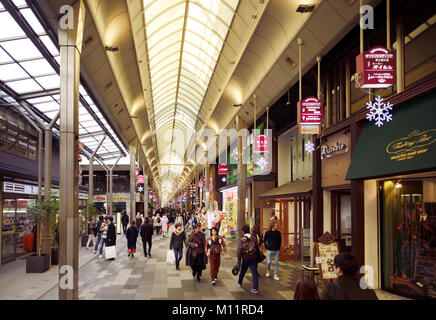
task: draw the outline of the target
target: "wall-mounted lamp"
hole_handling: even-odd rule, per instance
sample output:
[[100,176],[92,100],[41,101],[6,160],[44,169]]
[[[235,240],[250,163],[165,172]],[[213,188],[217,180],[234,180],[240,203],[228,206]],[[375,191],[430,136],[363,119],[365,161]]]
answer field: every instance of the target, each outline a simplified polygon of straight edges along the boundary
[[403,187],[403,185],[399,182],[398,181],[395,185],[395,189],[402,189]]

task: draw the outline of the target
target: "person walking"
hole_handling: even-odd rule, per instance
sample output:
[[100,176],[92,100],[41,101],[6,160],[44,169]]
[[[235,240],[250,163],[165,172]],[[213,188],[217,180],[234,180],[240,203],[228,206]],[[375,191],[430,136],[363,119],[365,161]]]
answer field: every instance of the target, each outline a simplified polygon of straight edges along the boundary
[[135,225],[135,223],[136,222],[132,221],[130,226],[127,230],[126,234],[128,249],[128,257],[132,256],[133,258],[136,251],[136,246],[138,235],[138,230]]
[[169,228],[168,227],[168,222],[169,222],[168,218],[166,214],[164,214],[161,220],[162,226],[162,236],[165,237],[166,237],[166,233],[167,233]]
[[279,230],[279,224],[276,220],[270,223],[270,230],[266,231],[264,237],[264,243],[267,250],[267,268],[266,277],[270,277],[270,270],[273,257],[274,259],[274,279],[278,281],[281,279],[278,276],[278,262],[279,254],[281,246],[281,234]]
[[258,242],[256,236],[250,234],[250,229],[248,225],[244,225],[241,229],[241,232],[245,235],[240,239],[238,247],[238,266],[240,266],[240,271],[239,278],[237,282],[237,286],[242,286],[242,282],[249,267],[252,274],[253,289],[250,291],[255,294],[259,294],[258,287],[257,260],[257,258],[259,247]]
[[139,213],[136,215],[136,228],[139,230],[142,224],[142,220]]
[[218,230],[216,227],[212,227],[211,232],[211,237],[208,238],[206,242],[206,246],[205,250],[209,258],[210,264],[210,272],[212,280],[212,285],[216,285],[217,276],[219,271],[221,254],[224,256],[226,253],[226,245],[223,237],[218,235]]
[[98,247],[100,243],[102,240],[102,235],[100,230],[101,226],[104,222],[103,216],[101,214],[99,217],[99,221],[97,223],[96,228],[97,240],[94,246],[94,252],[92,253],[96,254],[98,249]]
[[128,223],[129,225],[129,218],[126,212],[124,211],[122,216],[121,219],[122,224],[123,228],[123,233],[126,234]]
[[359,277],[357,276],[359,269],[359,264],[357,258],[352,253],[346,252],[342,252],[335,256],[334,261],[334,270],[338,277],[336,281],[326,286],[321,295],[321,300],[379,300],[373,289],[367,288],[365,289],[361,287]]
[[86,245],[86,249],[89,250],[89,246],[91,242],[91,240],[94,245],[96,244],[96,236],[97,232],[96,227],[97,227],[95,223],[94,217],[90,217],[88,223],[88,228],[87,232],[88,236],[88,240]]
[[203,234],[206,230],[207,226],[207,216],[205,211],[203,208],[201,215],[200,213],[200,219],[201,227]]
[[107,217],[105,217],[103,222],[100,227],[101,237],[101,245],[99,251],[99,258],[102,258],[103,256],[103,248],[107,246],[107,234],[109,222]]
[[170,245],[170,250],[174,250],[175,257],[176,261],[176,269],[179,270],[180,262],[182,260],[183,256],[183,245],[186,239],[186,235],[182,227],[182,223],[178,223],[175,225],[175,229],[171,236]]
[[205,236],[201,229],[201,224],[197,223],[194,228],[194,231],[190,233],[186,241],[187,248],[186,261],[186,265],[191,267],[194,279],[196,276],[198,281],[201,281],[202,271],[206,269],[207,261],[207,256],[205,252],[206,242]]
[[184,225],[184,220],[182,214],[180,213],[178,213],[176,218],[175,220],[175,224],[180,224],[182,225],[182,229],[183,227],[185,224]]
[[[144,257],[148,257],[147,256],[151,257],[152,240],[153,232],[154,232],[153,225],[148,217],[145,219],[145,223],[141,226],[140,233],[142,239],[143,245]],[[148,245],[148,252],[147,249],[147,243]]]
[[[114,217],[110,216],[108,218],[109,225],[108,223],[107,229],[107,233],[106,246],[109,247],[116,246],[116,230],[115,226],[113,222],[113,218]],[[114,260],[114,258],[110,258],[112,259],[107,259],[110,260]]]
[[156,234],[158,234],[158,236],[161,232],[162,221],[161,220],[159,212],[156,216],[156,218],[154,220],[154,226],[156,230]]

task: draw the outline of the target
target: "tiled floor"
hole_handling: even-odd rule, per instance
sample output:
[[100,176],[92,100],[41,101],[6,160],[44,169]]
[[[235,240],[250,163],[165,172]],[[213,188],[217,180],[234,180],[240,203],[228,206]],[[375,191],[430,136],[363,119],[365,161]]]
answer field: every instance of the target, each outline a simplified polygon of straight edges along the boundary
[[[175,270],[175,266],[166,264],[166,254],[169,247],[169,238],[154,237],[151,258],[145,258],[142,253],[142,241],[138,239],[137,247],[138,251],[134,258],[127,258],[126,238],[120,235],[117,242],[118,257],[113,261],[107,261],[80,247],[79,299],[88,300],[181,300],[292,300],[294,295],[293,289],[301,273],[301,263],[293,261],[279,262],[279,270],[280,282],[265,277],[266,267],[266,261],[259,265],[259,294],[250,294],[251,284],[251,273],[248,271],[241,288],[236,285],[236,278],[232,275],[231,271],[236,262],[236,241],[227,238],[228,254],[222,258],[216,286],[212,286],[210,280],[209,267],[204,271],[201,283],[192,278],[191,268],[185,266],[185,257],[183,258],[180,271]],[[48,273],[41,275],[28,275],[15,272],[14,278],[8,281],[8,290],[0,290],[0,299],[33,299],[58,300],[58,268],[52,268]],[[401,299],[400,297],[381,291],[376,291],[381,299]],[[1,283],[7,274],[0,269]],[[14,285],[14,279],[18,281]],[[26,277],[26,281],[21,280]]]

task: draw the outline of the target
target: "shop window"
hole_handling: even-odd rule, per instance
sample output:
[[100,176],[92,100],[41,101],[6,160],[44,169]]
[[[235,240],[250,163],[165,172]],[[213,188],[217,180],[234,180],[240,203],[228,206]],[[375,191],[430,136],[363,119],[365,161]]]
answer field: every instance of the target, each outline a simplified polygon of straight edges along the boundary
[[0,150],[6,150],[6,136],[7,138],[6,129],[6,124],[2,121],[0,119]]
[[436,179],[426,179],[411,181],[386,181],[381,183],[380,187],[381,191],[382,249],[383,288],[388,289],[411,296],[427,296],[436,298]]

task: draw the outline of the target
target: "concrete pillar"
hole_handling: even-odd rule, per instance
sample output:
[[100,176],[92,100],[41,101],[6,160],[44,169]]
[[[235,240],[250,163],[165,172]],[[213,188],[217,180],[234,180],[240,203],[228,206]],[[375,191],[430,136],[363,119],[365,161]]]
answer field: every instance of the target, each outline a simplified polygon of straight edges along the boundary
[[89,178],[88,189],[89,187],[88,196],[88,201],[93,201],[93,195],[94,183],[93,179],[94,171],[93,160],[94,162],[94,157],[91,157],[89,160]]
[[[236,232],[240,232],[241,228],[245,225],[246,221],[245,216],[246,207],[245,203],[246,193],[246,175],[247,165],[245,160],[246,144],[246,140],[242,136],[238,136],[238,164],[237,175],[238,197],[237,207],[236,228]],[[247,125],[239,115],[236,118],[236,122],[237,130],[246,129]]]
[[[52,169],[52,133],[51,129],[46,128],[44,131],[45,149],[44,172],[44,201],[49,201],[51,197]],[[42,224],[41,247],[41,254],[51,254],[51,244],[52,240],[51,233],[51,225],[49,219],[49,213],[45,211],[45,216],[44,220]]]
[[136,157],[136,141],[135,141],[129,145],[130,165],[130,217],[131,221],[135,219],[136,215],[136,165],[135,161]]
[[205,167],[205,193],[206,191],[205,198],[205,208],[208,209],[210,208],[210,190],[209,186],[210,182],[210,164],[208,158],[208,152],[205,153],[206,161],[207,161]]
[[79,290],[78,277],[79,268],[78,263],[79,235],[78,206],[78,175],[79,171],[78,154],[78,142],[77,138],[79,134],[78,123],[80,72],[80,58],[82,47],[84,22],[85,18],[85,4],[80,0],[73,7],[74,18],[73,29],[67,29],[60,26],[58,32],[61,58],[60,75],[60,106],[61,110],[60,123],[60,177],[59,230],[60,241],[59,258],[59,300],[78,300],[78,294]]

